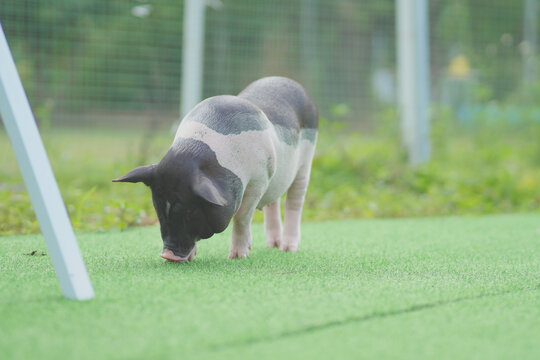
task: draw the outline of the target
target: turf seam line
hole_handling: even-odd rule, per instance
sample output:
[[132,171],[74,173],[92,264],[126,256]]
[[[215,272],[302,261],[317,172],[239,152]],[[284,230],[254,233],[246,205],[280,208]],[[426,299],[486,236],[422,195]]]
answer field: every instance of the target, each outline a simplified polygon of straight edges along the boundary
[[411,313],[466,301],[495,297],[518,293],[528,291],[535,291],[540,289],[540,284],[516,290],[507,290],[495,293],[456,298],[452,300],[440,301],[429,303],[413,305],[407,308],[393,311],[381,312],[375,312],[371,314],[362,316],[355,316],[339,320],[330,321],[325,323],[307,326],[299,329],[292,330],[266,337],[253,337],[240,341],[211,345],[207,348],[212,352],[240,346],[246,346],[283,339],[295,336],[299,336],[310,333],[327,329],[346,325],[354,323],[359,323],[377,319],[381,319]]

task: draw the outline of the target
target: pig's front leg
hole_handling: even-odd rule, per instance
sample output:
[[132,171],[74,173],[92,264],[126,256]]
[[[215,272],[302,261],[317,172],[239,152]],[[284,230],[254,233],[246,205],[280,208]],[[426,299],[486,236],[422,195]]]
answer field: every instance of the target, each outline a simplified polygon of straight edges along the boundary
[[252,239],[250,227],[255,210],[260,197],[245,195],[242,201],[242,203],[233,220],[233,224],[231,242],[229,254],[228,258],[246,258],[251,247]]

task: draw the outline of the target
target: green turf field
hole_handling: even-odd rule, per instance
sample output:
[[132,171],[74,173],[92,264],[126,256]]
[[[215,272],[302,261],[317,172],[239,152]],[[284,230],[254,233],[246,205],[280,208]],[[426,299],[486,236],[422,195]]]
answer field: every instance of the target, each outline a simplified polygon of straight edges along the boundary
[[198,256],[189,264],[165,263],[160,258],[161,243],[158,227],[135,228],[131,230],[80,234],[78,238],[96,293],[96,299],[84,303],[62,299],[49,258],[40,254],[47,251],[40,236],[0,237],[0,358],[5,359],[231,359],[235,358],[278,359],[360,359],[540,359],[540,214],[470,217],[344,221],[303,224],[303,241],[300,252],[293,254],[265,248],[261,223],[254,226],[254,248],[247,260],[227,260],[228,232],[200,242]]

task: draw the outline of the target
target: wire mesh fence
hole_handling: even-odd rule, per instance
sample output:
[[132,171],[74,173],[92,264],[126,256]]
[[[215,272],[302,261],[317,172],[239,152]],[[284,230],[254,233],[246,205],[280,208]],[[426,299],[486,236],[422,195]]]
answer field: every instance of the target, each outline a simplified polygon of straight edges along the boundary
[[[73,125],[97,125],[153,122],[170,123],[178,117],[181,79],[183,0],[142,0],[132,1],[76,0],[51,1],[19,0],[0,2],[0,16],[26,89],[39,121]],[[300,0],[293,1],[231,0],[207,0],[205,33],[203,96],[237,93],[252,80],[267,75],[287,75],[303,83],[314,96],[324,116],[340,116],[359,122],[373,121],[377,111],[395,105],[395,0],[362,1]],[[432,0],[430,4],[430,31],[432,102],[450,104],[465,121],[472,107],[495,100],[517,103],[534,103],[539,94],[534,55],[529,71],[523,64],[535,53],[538,26],[526,40],[526,0]]]
[[153,3],[122,1],[44,1],[25,0],[0,3],[0,17],[31,103],[40,121],[53,121],[60,124],[80,125],[122,122],[152,121],[156,116],[168,118],[175,117],[178,109],[181,51],[181,36],[182,4],[176,1],[161,1]]
[[[535,24],[538,18],[537,0],[511,1],[504,0],[490,1],[437,1],[431,3],[431,44],[432,102],[451,106],[458,121],[464,123],[472,122],[477,114],[500,104],[522,107],[537,107],[540,80],[536,69],[538,61],[536,54],[538,29]],[[536,112],[536,120],[540,122],[540,113]],[[533,18],[527,19],[531,10]]]
[[[433,160],[423,168],[408,168],[400,151],[396,105],[396,0],[206,0],[203,97],[237,93],[253,80],[266,75],[285,75],[300,81],[315,98],[322,116],[330,119],[322,125],[309,195],[308,220],[343,217],[414,216],[539,210],[538,175],[540,115],[540,80],[537,68],[538,0],[429,0],[430,70]],[[158,161],[172,141],[169,129],[179,119],[182,77],[184,0],[1,0],[0,18],[39,126],[74,227],[82,231],[151,224],[157,221],[145,187],[113,187],[110,180],[135,166]],[[0,129],[0,234],[36,232],[38,227],[6,134]],[[497,132],[484,131],[471,125],[494,121]],[[336,119],[358,124],[345,137],[343,124]]]
[[[393,90],[394,38],[394,18],[393,1],[336,2],[324,0],[302,0],[269,2],[259,1],[225,3],[208,14],[206,70],[205,94],[212,94],[236,92],[253,79],[262,76],[279,74],[297,79],[307,87],[316,100],[323,114],[328,114],[331,108],[341,105],[341,109],[359,117],[367,114],[379,106],[378,101],[393,102],[394,97]],[[390,83],[386,92],[375,94],[372,85],[373,75],[379,71],[386,71]]]

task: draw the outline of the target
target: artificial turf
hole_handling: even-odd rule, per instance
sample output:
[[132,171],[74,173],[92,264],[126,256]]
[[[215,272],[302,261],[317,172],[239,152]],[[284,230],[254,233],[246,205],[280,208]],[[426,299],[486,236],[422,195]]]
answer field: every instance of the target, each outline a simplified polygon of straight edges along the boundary
[[94,359],[125,358],[156,359],[302,358],[319,359],[333,358],[468,359],[539,359],[540,353],[540,214],[489,216],[383,220],[354,220],[303,224],[303,241],[299,252],[294,254],[266,248],[261,224],[254,224],[254,248],[246,260],[226,260],[229,231],[200,242],[198,255],[191,264],[165,263],[159,257],[161,243],[158,227],[80,234],[78,238],[96,293],[96,299],[80,303],[63,299],[48,256],[40,256],[48,251],[41,236],[0,237],[0,358],[5,359]]

